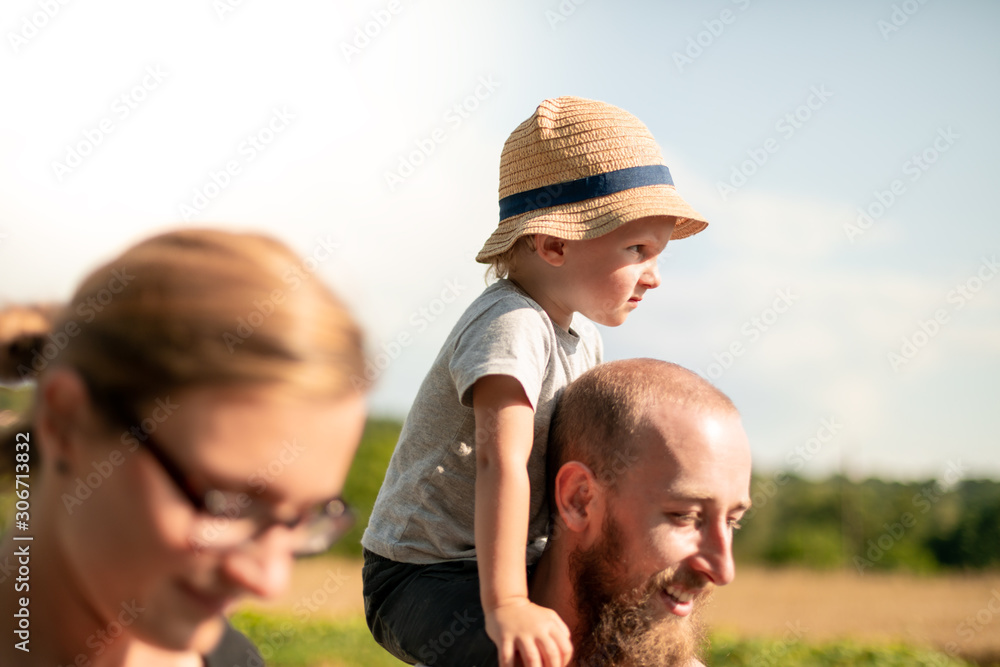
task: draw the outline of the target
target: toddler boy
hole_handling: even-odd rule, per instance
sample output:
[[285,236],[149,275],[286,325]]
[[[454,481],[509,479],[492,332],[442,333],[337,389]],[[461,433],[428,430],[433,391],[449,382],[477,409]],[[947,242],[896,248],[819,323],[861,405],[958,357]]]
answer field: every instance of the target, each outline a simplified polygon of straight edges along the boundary
[[575,378],[602,361],[602,345],[595,326],[575,313],[607,326],[619,326],[660,281],[656,260],[671,238],[682,238],[703,230],[708,223],[677,194],[660,150],[648,129],[634,116],[610,104],[572,97],[547,100],[505,142],[500,164],[500,223],[477,256],[498,278],[469,306],[452,331],[424,381],[404,425],[362,542],[366,552],[363,573],[366,616],[374,638],[403,662],[460,667],[513,666],[517,654],[525,665],[567,665],[573,652],[568,629],[556,613],[528,601],[528,576],[545,545],[549,515],[545,494],[545,451],[551,413],[560,392]]

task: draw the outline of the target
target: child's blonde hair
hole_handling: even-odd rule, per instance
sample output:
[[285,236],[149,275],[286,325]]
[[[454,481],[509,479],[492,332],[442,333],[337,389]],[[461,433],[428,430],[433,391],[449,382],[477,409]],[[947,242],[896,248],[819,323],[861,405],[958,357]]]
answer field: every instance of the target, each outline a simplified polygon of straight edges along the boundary
[[533,235],[525,235],[518,238],[510,248],[489,258],[489,265],[486,272],[487,281],[491,278],[500,279],[509,277],[511,273],[516,267],[519,256],[525,252],[533,252],[536,246]]

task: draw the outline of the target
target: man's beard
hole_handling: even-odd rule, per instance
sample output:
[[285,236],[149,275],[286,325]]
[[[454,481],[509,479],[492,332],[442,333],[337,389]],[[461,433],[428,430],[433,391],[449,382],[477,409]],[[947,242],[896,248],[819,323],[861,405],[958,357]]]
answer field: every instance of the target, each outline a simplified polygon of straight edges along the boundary
[[[573,639],[575,661],[581,667],[663,667],[675,665],[688,665],[701,649],[705,634],[698,612],[711,593],[713,585],[700,576],[686,569],[671,568],[657,573],[644,582],[628,582],[620,571],[623,551],[623,533],[618,523],[608,516],[602,529],[602,539],[589,550],[578,550],[570,556],[570,571],[577,603],[578,623]],[[689,591],[696,591],[693,613],[688,616],[679,617],[665,610],[659,597],[669,584],[679,584]]]

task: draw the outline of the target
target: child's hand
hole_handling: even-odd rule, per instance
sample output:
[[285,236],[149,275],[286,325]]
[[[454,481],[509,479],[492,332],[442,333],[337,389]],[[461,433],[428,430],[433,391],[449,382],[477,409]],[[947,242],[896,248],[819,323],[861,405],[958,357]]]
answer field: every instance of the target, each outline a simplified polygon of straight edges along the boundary
[[[486,631],[499,649],[499,667],[566,667],[572,655],[572,648],[569,629],[555,611],[532,603],[524,598],[492,609],[486,613]],[[515,663],[515,657],[520,657],[519,663]]]

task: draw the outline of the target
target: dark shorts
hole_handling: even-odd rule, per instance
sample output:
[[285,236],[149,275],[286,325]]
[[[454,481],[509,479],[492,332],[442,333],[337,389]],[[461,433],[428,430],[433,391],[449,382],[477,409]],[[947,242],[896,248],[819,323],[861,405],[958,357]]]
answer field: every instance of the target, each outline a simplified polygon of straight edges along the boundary
[[481,606],[477,562],[467,560],[428,565],[398,563],[364,549],[363,590],[367,623],[377,643],[399,659],[409,664],[423,663],[432,667],[496,667],[498,663],[497,648],[486,633],[484,614]]

